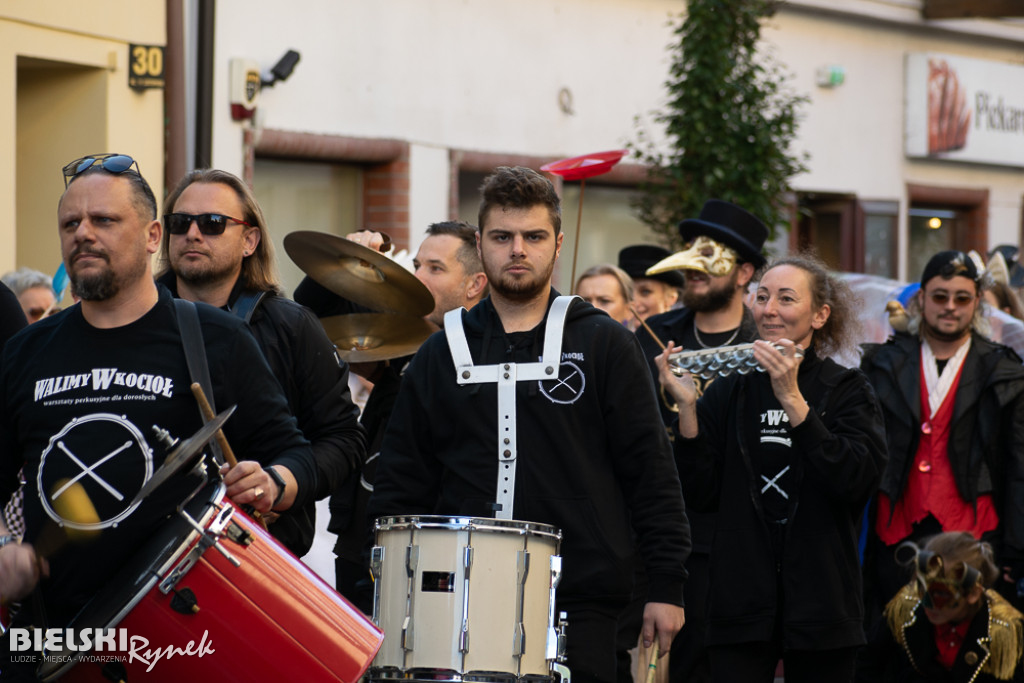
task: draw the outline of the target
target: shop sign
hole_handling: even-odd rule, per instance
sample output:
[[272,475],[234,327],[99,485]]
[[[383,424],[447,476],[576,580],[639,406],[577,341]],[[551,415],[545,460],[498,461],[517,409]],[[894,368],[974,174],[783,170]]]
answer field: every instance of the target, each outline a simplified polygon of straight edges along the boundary
[[1024,66],[936,53],[913,53],[906,57],[905,151],[908,157],[923,158],[1024,167]]

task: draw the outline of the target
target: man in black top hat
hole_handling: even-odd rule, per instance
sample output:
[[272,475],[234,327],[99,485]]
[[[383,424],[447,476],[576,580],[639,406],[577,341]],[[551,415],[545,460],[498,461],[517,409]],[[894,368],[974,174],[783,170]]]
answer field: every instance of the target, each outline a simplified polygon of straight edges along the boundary
[[629,321],[629,327],[634,331],[640,326],[640,322],[652,316],[671,310],[679,299],[679,289],[685,285],[682,274],[675,269],[651,275],[646,274],[647,270],[672,255],[669,251],[660,246],[643,244],[628,246],[619,251],[618,266],[633,279],[634,287],[632,306],[635,317]]
[[[766,263],[761,251],[769,230],[759,219],[736,205],[720,200],[710,200],[705,203],[699,218],[681,221],[679,230],[687,246],[684,250],[668,257],[649,268],[646,274],[651,277],[681,269],[685,283],[682,295],[683,308],[651,317],[646,321],[657,339],[644,330],[638,331],[638,337],[657,377],[653,359],[661,350],[658,342],[674,341],[688,350],[727,346],[750,342],[756,338],[756,329],[751,315],[744,303],[747,288],[757,270]],[[664,400],[662,407],[667,424],[674,419],[674,406]],[[698,386],[698,392],[702,393],[704,386]]]
[[[758,337],[753,317],[743,301],[748,287],[757,270],[767,262],[761,252],[769,230],[762,221],[737,205],[714,198],[706,202],[698,218],[683,220],[678,227],[687,248],[648,268],[648,276],[681,269],[685,282],[682,298],[685,307],[648,318],[646,322],[651,332],[639,328],[636,333],[659,387],[654,359],[661,351],[659,344],[673,342],[691,350],[749,343]],[[703,640],[708,579],[707,570],[714,525],[713,514],[688,511],[691,524],[693,549],[687,564],[689,578],[685,587],[687,623],[674,641],[670,661],[670,679],[674,682],[710,681],[710,671]],[[662,415],[666,426],[677,420],[676,408],[668,393],[659,390]],[[711,381],[695,378],[699,395]]]

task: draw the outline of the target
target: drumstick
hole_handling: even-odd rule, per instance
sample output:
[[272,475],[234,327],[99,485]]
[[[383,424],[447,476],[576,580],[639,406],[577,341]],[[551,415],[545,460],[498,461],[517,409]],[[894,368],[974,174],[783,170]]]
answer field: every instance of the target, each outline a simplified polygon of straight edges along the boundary
[[98,525],[94,529],[80,529],[65,525],[58,526],[54,523],[48,523],[41,531],[35,542],[34,547],[38,562],[53,555],[68,541],[83,542],[96,537],[100,532],[99,525],[100,519],[91,500],[80,482],[69,483],[69,479],[60,479],[53,485],[51,492],[51,501],[53,510],[62,520],[80,525]]
[[655,678],[659,653],[659,642],[655,640],[651,648],[651,656],[649,661],[647,674],[646,676],[645,683],[653,683]]
[[[197,401],[204,418],[207,422],[215,417],[215,413],[199,383],[195,382],[191,384],[191,390]],[[236,458],[224,434],[222,429],[218,429],[215,435],[215,439],[224,455],[225,460],[230,467],[235,467],[238,463]],[[268,526],[266,521],[259,512],[254,509],[253,516],[261,523],[263,530],[268,530]]]
[[[69,483],[69,479],[60,479],[53,485],[52,492],[61,492],[51,499],[53,510],[64,521],[83,525],[94,524],[98,525],[100,520],[95,508],[81,483],[77,482]],[[68,526],[59,526],[51,520],[47,520],[33,545],[36,566],[41,573],[43,560],[52,556],[69,541],[82,542],[96,537],[100,532],[100,528],[86,529],[75,529]],[[0,599],[0,606],[7,606],[10,602],[6,596]]]
[[643,327],[650,335],[663,351],[666,349],[666,345],[662,342],[654,332],[640,316],[633,305],[629,305],[629,309],[631,312],[637,319]]
[[[216,415],[205,394],[200,384],[196,382],[191,384],[191,390],[197,401],[205,421],[211,421]],[[225,460],[230,467],[235,467],[238,463],[222,429],[218,429],[215,436],[218,445],[223,453]]]
[[67,479],[60,479],[54,486],[53,490],[55,494],[51,501],[54,510],[61,519],[80,525],[96,525],[96,528],[86,529],[72,528],[66,525],[64,529],[69,541],[83,541],[95,537],[99,532],[100,519],[91,500],[80,482],[69,483]]

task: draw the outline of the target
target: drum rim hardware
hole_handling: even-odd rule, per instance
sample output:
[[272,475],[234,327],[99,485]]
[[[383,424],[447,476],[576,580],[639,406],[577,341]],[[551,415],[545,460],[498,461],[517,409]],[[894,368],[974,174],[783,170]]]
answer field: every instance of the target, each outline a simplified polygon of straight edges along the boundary
[[560,543],[562,539],[562,531],[552,525],[534,522],[463,516],[425,515],[419,516],[405,515],[376,518],[375,523],[375,531],[418,529],[439,529],[481,531],[522,535],[532,534],[553,538]]
[[241,562],[229,552],[220,542],[221,538],[232,535],[225,531],[232,522],[232,518],[235,508],[229,505],[214,506],[217,511],[213,520],[205,529],[183,510],[179,511],[180,516],[190,524],[198,536],[198,541],[189,551],[164,577],[160,582],[159,588],[162,593],[167,594],[174,589],[183,576],[189,572],[210,547],[214,547],[235,567],[241,567]]

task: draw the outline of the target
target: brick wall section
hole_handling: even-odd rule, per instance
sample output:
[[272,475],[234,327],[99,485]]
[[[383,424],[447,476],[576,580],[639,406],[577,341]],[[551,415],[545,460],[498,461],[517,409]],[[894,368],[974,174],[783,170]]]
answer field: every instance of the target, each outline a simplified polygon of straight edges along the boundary
[[396,249],[411,249],[409,230],[409,154],[405,152],[395,159],[385,163],[366,165],[363,175],[363,229],[390,234]]

